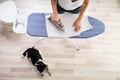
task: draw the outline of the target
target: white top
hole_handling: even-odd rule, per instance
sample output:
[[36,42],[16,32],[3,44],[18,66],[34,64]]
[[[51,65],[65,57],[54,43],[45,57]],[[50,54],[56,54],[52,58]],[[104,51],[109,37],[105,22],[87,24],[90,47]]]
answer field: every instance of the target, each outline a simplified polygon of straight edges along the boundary
[[70,0],[58,0],[58,3],[63,9],[68,10],[73,10],[81,6],[82,6],[84,0],[80,0],[73,2]]

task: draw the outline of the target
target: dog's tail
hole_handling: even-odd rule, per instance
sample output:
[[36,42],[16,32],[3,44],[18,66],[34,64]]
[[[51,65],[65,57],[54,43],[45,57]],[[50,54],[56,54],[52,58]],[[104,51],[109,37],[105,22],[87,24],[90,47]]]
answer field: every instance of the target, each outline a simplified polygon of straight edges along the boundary
[[29,49],[25,50],[21,59],[23,59],[26,55],[28,50]]
[[47,72],[50,77],[51,75],[51,73],[49,71],[48,66],[46,66],[46,72]]
[[24,50],[23,56],[26,56],[28,49],[25,51]]

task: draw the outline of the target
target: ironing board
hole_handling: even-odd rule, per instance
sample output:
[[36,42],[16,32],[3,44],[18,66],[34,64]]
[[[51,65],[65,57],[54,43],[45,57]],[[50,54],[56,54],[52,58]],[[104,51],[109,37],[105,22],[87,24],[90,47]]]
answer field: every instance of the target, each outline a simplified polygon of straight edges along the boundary
[[[59,34],[64,34],[65,33],[67,32],[60,32],[60,31],[55,29],[54,26],[55,25],[53,25],[49,22],[45,20],[47,20],[46,17],[47,15],[51,15],[52,14],[38,13],[32,13],[28,16],[27,25],[27,32],[30,36],[39,37],[50,37],[52,36],[49,36],[49,34],[52,32],[53,34],[53,36],[52,37],[65,37],[76,38],[88,38],[96,36],[104,32],[105,31],[105,27],[104,23],[97,19],[90,16],[87,16],[87,18],[88,22],[86,23],[89,23],[92,28],[89,30],[84,31],[79,33],[80,34],[69,36],[60,36],[62,35],[58,36],[60,35]],[[49,31],[47,28],[51,27],[51,25],[53,29],[52,29],[53,31]],[[58,35],[57,35],[54,36],[54,33],[56,34],[57,32],[56,31],[58,31],[59,35],[58,33]]]

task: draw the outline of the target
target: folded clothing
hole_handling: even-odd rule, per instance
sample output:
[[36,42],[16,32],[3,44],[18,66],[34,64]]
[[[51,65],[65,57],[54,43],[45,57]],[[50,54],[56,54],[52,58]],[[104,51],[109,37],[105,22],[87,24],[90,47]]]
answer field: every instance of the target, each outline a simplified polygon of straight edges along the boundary
[[48,34],[49,37],[69,37],[76,36],[80,36],[81,32],[82,32],[92,29],[92,27],[89,22],[88,20],[88,16],[84,16],[81,22],[82,24],[81,25],[81,29],[77,32],[74,31],[74,27],[72,26],[74,22],[77,18],[79,15],[80,14],[62,14],[60,15],[61,21],[61,23],[64,24],[64,27],[60,29],[64,29],[64,32],[57,29],[53,27],[53,24],[52,26],[49,20],[49,19],[51,15],[47,15],[46,18],[46,27]]

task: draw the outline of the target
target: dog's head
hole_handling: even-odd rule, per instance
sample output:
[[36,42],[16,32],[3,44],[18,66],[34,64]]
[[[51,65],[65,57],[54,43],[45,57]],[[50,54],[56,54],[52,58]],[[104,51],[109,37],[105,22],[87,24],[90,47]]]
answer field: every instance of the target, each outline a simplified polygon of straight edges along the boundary
[[39,62],[36,63],[38,64],[35,64],[36,67],[39,72],[42,73],[46,68],[48,66],[41,61]]
[[49,76],[51,76],[51,74],[48,69],[48,66],[41,61],[40,62],[36,62],[38,63],[34,65],[38,68],[36,69],[41,73],[45,72],[44,71],[48,73]]

